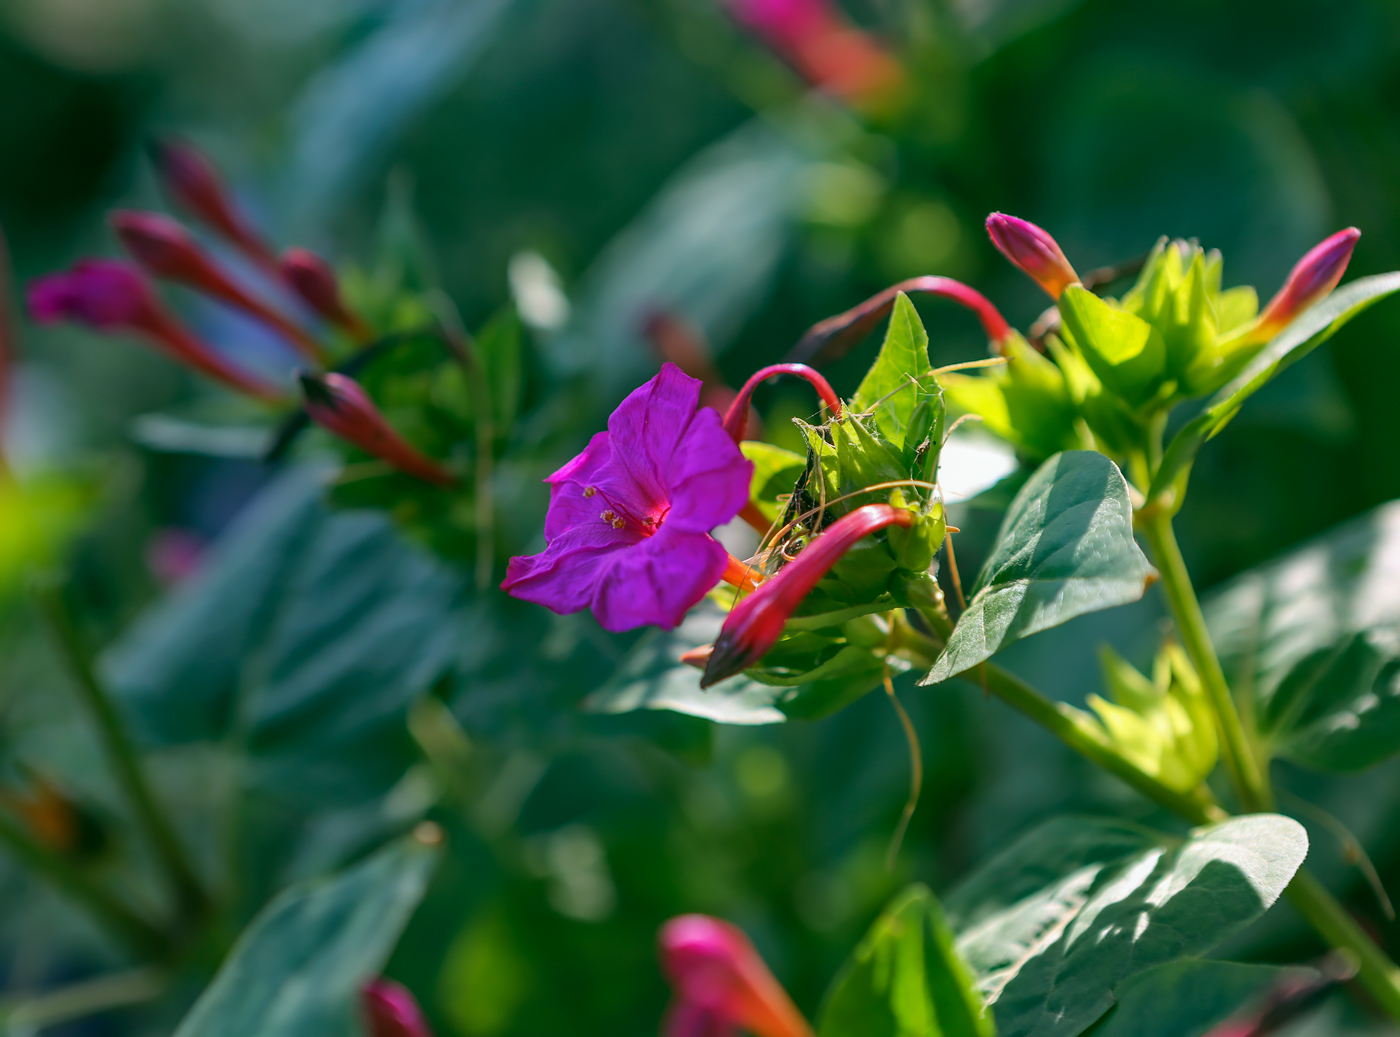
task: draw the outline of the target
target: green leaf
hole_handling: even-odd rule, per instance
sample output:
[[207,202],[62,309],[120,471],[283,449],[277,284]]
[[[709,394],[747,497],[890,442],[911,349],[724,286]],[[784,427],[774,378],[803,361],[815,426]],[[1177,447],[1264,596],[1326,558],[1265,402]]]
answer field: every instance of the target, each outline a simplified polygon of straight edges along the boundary
[[1089,365],[1103,384],[1132,405],[1139,406],[1153,398],[1164,372],[1166,363],[1166,347],[1161,333],[1141,318],[1106,302],[1081,287],[1069,286],[1059,299],[1059,308],[1065,327],[1073,337]]
[[787,689],[760,683],[741,674],[703,690],[699,686],[700,670],[680,662],[680,656],[688,650],[714,641],[725,616],[711,603],[702,603],[672,632],[653,630],[644,635],[627,655],[614,677],[585,700],[584,708],[592,712],[612,714],[641,709],[665,709],[726,724],[749,725],[780,723],[788,718],[774,703],[788,693]]
[[984,865],[946,899],[949,916],[959,934],[957,948],[978,976],[979,986],[995,1010],[1000,1037],[1071,1037],[1089,1027],[1112,1006],[1116,986],[1151,967],[1202,954],[1260,916],[1280,895],[1307,854],[1307,833],[1295,820],[1277,815],[1256,814],[1197,829],[1184,841],[1112,819],[1058,818],[1038,827]]
[[995,1037],[997,1030],[973,984],[974,976],[953,947],[953,936],[939,904],[926,887],[913,885],[898,895],[878,918],[831,985],[825,1000],[818,1029],[819,1037]]
[[176,1031],[176,1037],[341,1037],[358,1031],[356,1020],[358,990],[379,973],[423,894],[437,859],[437,852],[412,836],[389,846],[330,881],[316,881],[287,890],[265,908],[239,939],[216,976]]
[[1181,429],[1171,441],[1148,494],[1149,500],[1166,491],[1177,477],[1189,468],[1202,445],[1221,431],[1249,397],[1283,370],[1326,341],[1351,319],[1378,301],[1400,290],[1400,271],[1360,279],[1341,288],[1305,312],[1264,347],[1238,376],[1218,392],[1199,415]]
[[1122,982],[1113,990],[1117,1004],[1101,1028],[1095,1030],[1095,1037],[1201,1037],[1284,982],[1307,979],[1316,975],[1315,970],[1208,960],[1184,960],[1149,969]]
[[1273,562],[1240,575],[1203,602],[1207,623],[1231,684],[1253,695],[1260,725],[1279,753],[1318,769],[1348,771],[1365,768],[1400,751],[1400,704],[1395,661],[1400,655],[1400,502],[1392,502],[1335,529]]
[[493,317],[480,331],[475,338],[475,352],[486,370],[491,389],[494,433],[497,440],[505,439],[513,426],[519,409],[522,389],[523,365],[523,326],[514,306],[507,306]]
[[903,450],[912,419],[922,397],[937,395],[928,354],[928,336],[913,305],[906,294],[898,293],[893,307],[885,340],[875,362],[866,374],[849,405],[858,413],[874,409],[875,424],[882,435],[897,450]]
[[104,671],[110,684],[132,712],[146,741],[165,745],[225,739],[236,727],[255,763],[254,780],[307,801],[353,803],[382,791],[396,780],[412,756],[403,721],[411,701],[450,667],[457,650],[466,590],[460,573],[407,544],[384,515],[374,512],[331,512],[321,502],[322,472],[301,467],[284,474],[247,507],[196,575],[148,611],[104,656]]
[[920,684],[938,683],[981,663],[1011,642],[1090,612],[1140,599],[1153,570],[1133,539],[1131,508],[1126,481],[1110,459],[1094,451],[1074,451],[1056,455],[1044,463],[1018,493],[1006,515],[994,547],[972,590],[972,597],[937,662]]

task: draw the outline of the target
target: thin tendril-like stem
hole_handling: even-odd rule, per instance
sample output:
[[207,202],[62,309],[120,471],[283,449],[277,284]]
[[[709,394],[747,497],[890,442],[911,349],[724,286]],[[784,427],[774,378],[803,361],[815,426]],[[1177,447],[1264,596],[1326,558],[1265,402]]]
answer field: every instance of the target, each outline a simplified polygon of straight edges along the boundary
[[945,533],[944,541],[947,553],[950,575],[955,593],[959,606],[960,613],[966,611],[967,606],[962,587],[953,544],[953,539],[951,533]]
[[1327,811],[1285,790],[1280,794],[1298,810],[1312,817],[1329,830],[1338,839],[1349,862],[1355,864],[1371,888],[1387,920],[1395,922],[1396,914],[1393,904],[1369,855],[1359,840],[1342,821]]
[[923,768],[921,750],[916,731],[908,714],[895,693],[889,667],[887,662],[883,669],[883,682],[886,693],[899,719],[908,744],[911,765],[910,791],[899,822],[892,836],[886,856],[886,870],[893,873],[897,857],[919,799],[923,782]]

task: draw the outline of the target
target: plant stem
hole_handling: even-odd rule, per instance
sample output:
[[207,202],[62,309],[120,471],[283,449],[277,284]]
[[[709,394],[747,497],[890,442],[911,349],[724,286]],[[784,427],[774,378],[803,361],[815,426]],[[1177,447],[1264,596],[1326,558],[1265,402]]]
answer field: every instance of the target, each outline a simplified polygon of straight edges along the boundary
[[1392,1019],[1400,1020],[1400,970],[1307,868],[1299,868],[1284,894],[1310,925],[1334,947],[1344,950],[1354,956],[1358,969],[1357,977]]
[[161,958],[169,949],[169,941],[157,928],[138,915],[71,862],[36,841],[6,816],[0,813],[0,842],[26,867],[44,877],[66,894],[86,907],[101,924],[143,957]]
[[133,742],[111,696],[98,679],[91,659],[73,623],[58,585],[48,584],[39,589],[40,603],[51,625],[57,640],[73,671],[82,701],[94,720],[107,757],[140,825],[175,889],[182,916],[203,914],[209,906],[209,899],[164,811],[156,800]]
[[[1122,756],[1084,724],[1073,707],[1052,700],[1024,681],[994,664],[983,663],[977,669],[963,674],[962,679],[982,687],[1049,731],[1072,749],[1111,773],[1142,794],[1194,824],[1204,824],[1222,820],[1229,816],[1203,792],[1187,795],[1169,787]],[[933,610],[921,609],[920,613],[938,635],[945,639],[952,629],[945,616]],[[917,637],[924,636],[904,623],[900,628]]]
[[1161,574],[1162,585],[1181,640],[1198,673],[1212,703],[1220,731],[1222,757],[1246,812],[1269,811],[1274,807],[1272,791],[1250,743],[1205,624],[1205,620],[1173,531],[1170,516],[1162,510],[1140,516],[1140,525]]
[[142,968],[119,974],[103,976],[45,992],[8,1006],[0,1006],[0,1023],[9,1027],[11,1032],[29,1032],[114,1009],[153,1000],[167,989],[170,980],[165,974],[153,968]]

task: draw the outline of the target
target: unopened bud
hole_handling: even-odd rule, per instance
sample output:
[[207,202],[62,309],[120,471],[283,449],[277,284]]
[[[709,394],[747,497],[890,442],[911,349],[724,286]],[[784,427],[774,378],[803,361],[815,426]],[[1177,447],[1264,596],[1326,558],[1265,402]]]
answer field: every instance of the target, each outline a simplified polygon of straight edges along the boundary
[[304,330],[235,283],[178,222],[160,213],[121,210],[113,213],[108,219],[124,249],[152,275],[198,290],[247,313],[287,338],[312,359],[320,359],[320,346]]
[[759,1037],[812,1037],[812,1030],[741,930],[725,921],[694,913],[673,919],[662,928],[659,941],[663,969],[677,996],[667,1031],[679,1037],[683,1034],[697,1035],[724,1033],[723,1025],[740,1027]]
[[993,243],[1006,258],[1031,277],[1054,299],[1058,299],[1066,287],[1080,280],[1055,240],[1043,229],[1023,219],[999,213],[993,213],[986,219],[986,228]]
[[361,386],[351,378],[337,373],[332,373],[319,377],[303,372],[299,376],[304,396],[305,411],[313,421],[365,452],[416,478],[442,486],[451,485],[456,481],[451,472],[413,447],[388,422]]
[[814,363],[832,362],[844,356],[890,312],[899,294],[926,294],[951,300],[973,311],[996,352],[1011,332],[1009,325],[993,304],[972,287],[950,278],[929,275],[907,279],[887,288],[847,311],[824,320],[812,326],[787,356],[786,360]]
[[361,1005],[369,1037],[432,1037],[432,1033],[415,998],[409,990],[394,981],[381,978],[367,983],[361,990]]
[[906,509],[884,504],[864,505],[838,520],[811,541],[796,557],[732,609],[721,628],[699,685],[705,688],[740,672],[759,661],[773,646],[782,634],[785,623],[805,597],[847,551],[866,535],[892,525],[907,527],[913,525],[913,514]]
[[373,332],[360,317],[348,309],[343,300],[336,275],[330,265],[320,255],[303,248],[291,248],[284,252],[279,262],[282,278],[311,309],[324,319],[342,328],[357,339],[366,340],[372,337]]
[[1302,257],[1290,273],[1284,285],[1262,311],[1251,337],[1263,340],[1271,338],[1311,306],[1329,294],[1338,284],[1346,269],[1360,234],[1357,228],[1352,227],[1335,233],[1322,241]]
[[744,439],[752,394],[759,384],[778,375],[789,374],[803,378],[811,384],[833,415],[839,417],[842,412],[842,406],[839,398],[826,379],[818,372],[807,365],[795,363],[785,363],[764,367],[750,376],[730,405],[724,420],[725,431],[738,443]]
[[134,266],[117,260],[89,259],[79,261],[71,270],[46,276],[31,283],[28,296],[30,313],[37,323],[50,323],[68,319],[104,332],[135,332],[175,359],[243,393],[262,399],[279,400],[282,394],[260,380],[234,367],[185,329],[159,302],[149,283]]
[[276,261],[271,251],[253,231],[236,207],[211,161],[200,151],[184,140],[162,139],[150,144],[150,153],[162,186],[172,199],[190,214],[209,226],[266,269],[276,271]]

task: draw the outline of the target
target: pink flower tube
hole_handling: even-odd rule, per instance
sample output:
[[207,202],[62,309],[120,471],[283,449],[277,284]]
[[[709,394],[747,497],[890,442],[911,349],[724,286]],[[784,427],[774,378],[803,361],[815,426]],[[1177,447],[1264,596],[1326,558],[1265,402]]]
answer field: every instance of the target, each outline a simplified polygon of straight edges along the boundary
[[1330,293],[1339,282],[1347,267],[1360,233],[1357,228],[1351,227],[1335,233],[1322,241],[1302,257],[1291,271],[1284,285],[1264,308],[1250,337],[1265,341],[1274,336],[1307,309]]
[[351,378],[337,373],[332,373],[319,377],[304,373],[299,376],[304,395],[306,413],[313,421],[367,453],[418,479],[446,487],[456,481],[455,476],[439,463],[427,457],[410,444],[388,422],[361,386]]
[[741,930],[731,924],[705,915],[693,914],[672,919],[662,928],[659,940],[662,965],[677,997],[668,1015],[666,1037],[726,1037],[736,1026],[760,1037],[813,1037],[811,1028]]
[[1019,218],[993,212],[986,220],[986,229],[993,243],[1004,256],[1024,272],[1033,278],[1052,299],[1058,300],[1066,287],[1079,282],[1079,277],[1052,236],[1036,225]]
[[285,251],[279,261],[281,275],[286,284],[318,315],[341,328],[357,339],[364,341],[373,337],[373,332],[361,318],[347,307],[343,300],[335,273],[326,260],[312,251],[302,248],[292,248]]
[[777,642],[789,617],[820,580],[851,547],[864,536],[892,525],[910,527],[914,518],[908,510],[885,504],[872,504],[860,507],[839,519],[812,540],[800,554],[735,606],[726,619],[705,666],[700,685],[705,688],[740,672],[759,661]]
[[843,412],[841,402],[827,380],[820,373],[804,364],[784,363],[764,367],[750,376],[730,405],[724,420],[724,429],[737,444],[744,439],[752,394],[758,385],[770,378],[783,374],[798,376],[808,381],[816,390],[825,405],[837,417]]
[[402,985],[390,980],[380,978],[367,983],[361,991],[361,1006],[369,1037],[434,1037],[414,996]]

